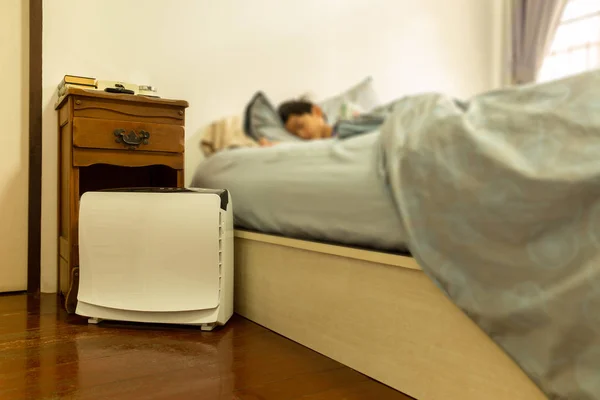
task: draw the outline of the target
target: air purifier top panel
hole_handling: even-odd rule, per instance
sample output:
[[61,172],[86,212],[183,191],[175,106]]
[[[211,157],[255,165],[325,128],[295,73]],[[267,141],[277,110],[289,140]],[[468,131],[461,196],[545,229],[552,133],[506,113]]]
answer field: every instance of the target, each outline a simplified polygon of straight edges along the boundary
[[162,187],[135,187],[133,188],[118,188],[101,190],[104,192],[118,192],[141,193],[182,193],[218,195],[221,200],[221,209],[226,210],[229,202],[229,194],[227,190],[223,189],[190,188]]

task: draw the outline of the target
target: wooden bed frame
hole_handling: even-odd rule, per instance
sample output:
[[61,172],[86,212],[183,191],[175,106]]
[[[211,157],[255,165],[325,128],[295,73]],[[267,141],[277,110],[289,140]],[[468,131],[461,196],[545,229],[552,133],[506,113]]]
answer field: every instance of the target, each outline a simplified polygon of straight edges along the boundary
[[420,400],[540,400],[546,398],[538,388],[506,354],[441,292],[422,271],[413,258],[409,257],[236,230],[235,235],[235,310],[242,316],[350,367],[368,376]]

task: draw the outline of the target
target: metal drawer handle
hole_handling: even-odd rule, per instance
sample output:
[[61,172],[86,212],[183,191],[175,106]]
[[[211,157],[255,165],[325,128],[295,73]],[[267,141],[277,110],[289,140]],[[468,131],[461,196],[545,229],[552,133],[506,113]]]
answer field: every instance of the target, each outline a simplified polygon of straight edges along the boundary
[[125,145],[128,149],[133,150],[141,145],[148,145],[149,143],[150,133],[141,129],[138,133],[132,130],[127,133],[125,129],[115,129],[114,134],[116,143],[121,143]]

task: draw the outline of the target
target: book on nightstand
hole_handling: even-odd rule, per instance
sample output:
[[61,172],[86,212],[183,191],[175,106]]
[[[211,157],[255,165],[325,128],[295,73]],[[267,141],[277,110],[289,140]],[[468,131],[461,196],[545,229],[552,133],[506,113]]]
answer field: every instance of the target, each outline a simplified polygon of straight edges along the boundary
[[70,87],[75,87],[85,89],[97,89],[98,85],[96,78],[89,77],[85,77],[73,75],[65,75],[61,82],[59,84],[57,89],[59,97],[65,94],[67,89]]

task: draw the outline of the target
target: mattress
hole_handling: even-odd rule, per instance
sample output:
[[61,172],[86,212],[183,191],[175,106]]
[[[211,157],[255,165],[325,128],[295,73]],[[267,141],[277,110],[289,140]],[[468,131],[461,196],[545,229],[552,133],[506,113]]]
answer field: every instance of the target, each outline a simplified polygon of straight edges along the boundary
[[406,234],[387,184],[378,132],[371,133],[343,140],[334,139],[297,143],[284,143],[268,148],[245,148],[223,151],[203,160],[196,169],[191,186],[195,187],[228,189],[232,196],[236,227],[282,236],[390,251],[406,251]]

